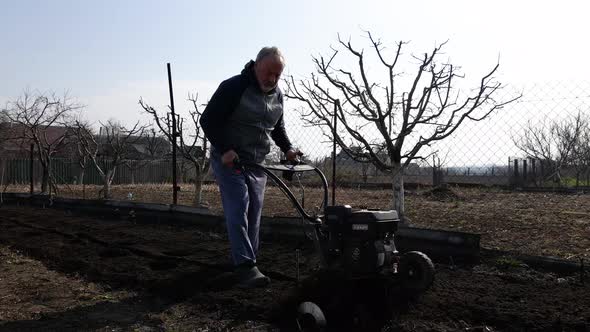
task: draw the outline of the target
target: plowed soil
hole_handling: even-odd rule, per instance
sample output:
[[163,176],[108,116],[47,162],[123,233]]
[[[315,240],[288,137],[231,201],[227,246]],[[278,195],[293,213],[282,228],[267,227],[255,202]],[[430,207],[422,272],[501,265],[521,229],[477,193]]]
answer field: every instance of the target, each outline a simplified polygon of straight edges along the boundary
[[[296,247],[301,249],[300,272],[302,281],[314,275],[318,265],[311,244],[300,239],[282,240],[263,239],[259,261],[260,269],[272,278],[271,286],[265,289],[238,290],[233,284],[228,245],[225,235],[194,225],[170,225],[139,223],[123,220],[103,220],[72,214],[67,211],[26,207],[2,206],[0,210],[0,331],[296,331],[292,313],[301,296],[296,279]],[[436,277],[433,287],[422,296],[409,298],[395,292],[393,305],[386,310],[386,319],[378,325],[386,331],[590,331],[590,280],[582,274],[563,275],[533,269],[510,257],[483,257],[481,264],[468,267],[436,263]],[[332,322],[341,322],[339,329],[364,330],[354,325],[354,315],[344,312],[327,318]],[[319,285],[319,289],[328,290],[321,296],[341,298],[351,290],[328,283]]]

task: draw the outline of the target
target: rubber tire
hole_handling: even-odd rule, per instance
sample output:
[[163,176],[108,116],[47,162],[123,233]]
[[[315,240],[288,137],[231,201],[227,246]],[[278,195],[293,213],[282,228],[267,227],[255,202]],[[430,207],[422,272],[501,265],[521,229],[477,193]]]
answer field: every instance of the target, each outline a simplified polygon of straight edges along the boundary
[[401,256],[398,268],[401,278],[401,286],[409,292],[418,293],[424,292],[430,288],[434,280],[435,270],[434,265],[429,257],[422,252],[414,251],[406,252]]
[[299,304],[298,311],[296,321],[298,330],[302,332],[309,332],[324,331],[327,324],[325,316],[323,312],[320,307],[316,304],[312,302],[307,301]]

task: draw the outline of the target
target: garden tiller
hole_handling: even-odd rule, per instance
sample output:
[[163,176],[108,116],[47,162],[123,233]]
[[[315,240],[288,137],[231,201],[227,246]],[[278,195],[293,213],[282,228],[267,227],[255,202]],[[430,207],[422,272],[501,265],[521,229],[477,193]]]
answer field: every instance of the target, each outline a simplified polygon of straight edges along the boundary
[[[321,291],[308,293],[298,304],[297,323],[301,330],[323,329],[329,322],[332,326],[332,316],[341,322],[341,317],[351,308],[357,315],[366,316],[379,309],[374,307],[375,296],[387,296],[392,289],[401,289],[408,294],[420,294],[430,287],[434,278],[434,266],[429,257],[422,252],[412,251],[401,253],[396,249],[394,240],[399,220],[397,212],[392,210],[355,209],[348,205],[328,206],[328,185],[325,175],[316,167],[299,162],[295,163],[282,162],[277,165],[263,165],[237,162],[236,167],[256,168],[260,169],[277,184],[289,199],[302,217],[305,233],[312,238],[320,261],[319,275],[331,286],[327,295]],[[273,171],[283,172],[281,177],[290,181],[295,173],[299,175],[303,172],[315,172],[320,178],[324,190],[321,214],[314,216],[308,214],[286,184]],[[353,303],[347,302],[345,298],[354,298]]]

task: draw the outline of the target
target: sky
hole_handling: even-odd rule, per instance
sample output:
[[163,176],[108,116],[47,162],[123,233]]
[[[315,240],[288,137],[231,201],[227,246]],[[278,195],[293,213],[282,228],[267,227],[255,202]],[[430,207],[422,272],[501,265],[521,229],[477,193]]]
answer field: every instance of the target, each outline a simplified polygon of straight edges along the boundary
[[17,98],[26,89],[69,94],[85,105],[84,116],[94,123],[114,118],[126,124],[148,120],[137,103],[140,98],[163,111],[169,103],[166,63],[171,63],[176,109],[181,113],[190,108],[187,98],[188,93],[199,93],[199,100],[206,102],[221,81],[238,73],[247,61],[254,58],[261,46],[276,45],[283,51],[287,62],[285,73],[303,78],[315,70],[310,55],[327,55],[336,43],[338,35],[361,47],[367,47],[364,31],[369,30],[393,50],[397,41],[408,41],[407,53],[421,54],[446,41],[444,57],[460,66],[467,79],[478,79],[499,62],[498,78],[506,84],[586,80],[590,75],[590,44],[588,40],[590,4],[586,1],[531,1],[527,0],[461,1],[328,0],[272,1],[168,1],[0,0],[0,105]]

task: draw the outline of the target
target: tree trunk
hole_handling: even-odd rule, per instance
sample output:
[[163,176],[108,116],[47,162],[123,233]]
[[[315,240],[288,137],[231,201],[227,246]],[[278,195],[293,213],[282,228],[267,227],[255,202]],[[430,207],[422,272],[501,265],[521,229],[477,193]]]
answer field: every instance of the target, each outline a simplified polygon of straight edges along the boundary
[[193,206],[198,207],[200,207],[202,202],[202,188],[203,178],[202,173],[198,165],[195,165],[195,179],[194,184],[195,188]]
[[46,194],[49,193],[49,182],[50,168],[50,164],[48,163],[46,163],[42,165],[43,170],[42,173],[42,185],[41,187],[42,193]]
[[555,180],[556,178],[555,182],[557,183],[558,187],[561,187],[562,185],[562,178],[560,172],[561,172],[560,168],[557,168],[555,175]]
[[404,174],[403,169],[400,164],[395,164],[392,172],[393,178],[393,197],[394,195],[393,204],[393,209],[396,210],[399,216],[402,223],[407,224],[405,216],[405,210],[404,199],[405,201],[404,192],[404,182],[403,178]]
[[181,178],[183,183],[185,183],[189,181],[189,172],[190,168],[188,164],[183,160],[181,164]]
[[78,180],[78,184],[84,184],[85,169],[84,167],[80,167],[79,172]]
[[4,184],[4,179],[6,166],[5,163],[6,163],[4,159],[0,159],[0,173],[1,171],[0,180],[0,186],[2,187],[0,193],[0,205],[3,204],[3,194],[5,189]]
[[105,199],[110,199],[111,197],[111,184],[113,179],[115,175],[115,168],[111,169],[113,170],[108,170],[104,178],[103,193],[104,200]]
[[84,175],[85,177],[85,168],[82,168],[81,166],[79,173],[78,184],[81,184],[82,186],[82,193],[83,199],[86,199],[85,186]]
[[104,180],[103,187],[103,198],[105,199],[109,199],[110,197],[110,184],[108,180],[108,176],[105,176],[103,180]]

